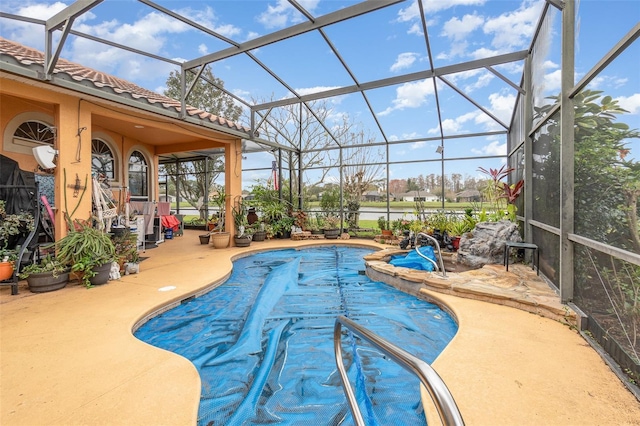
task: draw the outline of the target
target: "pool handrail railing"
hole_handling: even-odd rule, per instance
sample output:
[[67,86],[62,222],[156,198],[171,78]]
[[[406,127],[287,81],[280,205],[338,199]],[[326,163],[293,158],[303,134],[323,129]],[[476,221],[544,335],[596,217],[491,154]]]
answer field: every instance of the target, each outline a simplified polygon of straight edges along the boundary
[[[419,232],[416,236],[416,243],[418,242],[420,236],[425,237],[428,239],[432,240],[435,244],[437,251],[437,255],[439,260],[440,268],[443,278],[446,278],[446,272],[443,260],[440,246],[438,240],[432,236],[423,232]],[[419,246],[416,245],[415,249],[418,255],[419,255],[425,259],[430,261],[434,264],[433,260],[427,257],[419,251]]]
[[464,421],[452,395],[443,380],[430,365],[372,332],[368,329],[339,314],[334,325],[334,349],[336,364],[354,421],[357,426],[364,426],[365,423],[357,403],[353,390],[350,385],[346,370],[343,363],[341,339],[343,325],[354,334],[362,338],[389,357],[406,370],[416,375],[429,393],[438,413],[443,425],[450,426],[464,426]]

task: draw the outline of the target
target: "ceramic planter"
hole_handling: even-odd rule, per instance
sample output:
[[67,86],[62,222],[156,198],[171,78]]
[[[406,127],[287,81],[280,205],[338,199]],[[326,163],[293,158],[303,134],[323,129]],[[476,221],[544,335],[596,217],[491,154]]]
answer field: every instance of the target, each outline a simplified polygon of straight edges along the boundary
[[0,262],[0,281],[9,279],[12,277],[13,273],[13,263],[9,262]]
[[246,247],[250,246],[251,240],[251,238],[249,237],[234,237],[234,242],[236,247]]
[[230,234],[227,232],[222,232],[216,233],[218,232],[210,234],[210,238],[211,242],[216,249],[222,249],[228,247],[230,240]]
[[199,234],[200,244],[209,244],[210,240],[210,235],[208,234],[201,234],[200,236]]
[[326,239],[338,239],[338,238],[340,235],[340,229],[325,229],[324,231],[324,235]]
[[256,231],[253,235],[252,241],[264,241],[266,237],[266,232],[264,231]]
[[107,283],[109,279],[110,272],[111,266],[111,262],[98,266],[94,267],[93,270],[96,274],[95,276],[90,278],[91,285],[102,285]]
[[26,279],[29,287],[29,290],[34,293],[40,293],[53,291],[61,289],[65,287],[69,279],[69,271],[59,273],[55,277],[53,272],[47,272],[30,274]]

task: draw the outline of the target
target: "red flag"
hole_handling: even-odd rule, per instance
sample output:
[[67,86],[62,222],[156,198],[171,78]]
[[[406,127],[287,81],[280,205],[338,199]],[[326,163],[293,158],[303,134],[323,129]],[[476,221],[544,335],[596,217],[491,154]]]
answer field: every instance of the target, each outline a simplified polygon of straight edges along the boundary
[[275,191],[279,189],[278,180],[277,163],[276,161],[272,161],[272,177]]

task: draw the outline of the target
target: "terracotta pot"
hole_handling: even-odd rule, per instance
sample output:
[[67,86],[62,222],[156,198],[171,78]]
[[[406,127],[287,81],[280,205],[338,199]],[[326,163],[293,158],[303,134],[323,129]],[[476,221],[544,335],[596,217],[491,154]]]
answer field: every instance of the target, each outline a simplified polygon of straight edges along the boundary
[[13,274],[13,263],[9,262],[0,262],[0,281],[2,280],[6,280],[11,278]]
[[392,230],[382,230],[381,232],[383,236],[391,236],[393,235]]
[[453,237],[451,241],[452,243],[453,248],[457,251],[459,249],[460,241],[460,237]]
[[230,235],[228,232],[224,232],[216,233],[218,232],[210,234],[210,238],[211,242],[216,249],[222,249],[228,247],[230,240]]

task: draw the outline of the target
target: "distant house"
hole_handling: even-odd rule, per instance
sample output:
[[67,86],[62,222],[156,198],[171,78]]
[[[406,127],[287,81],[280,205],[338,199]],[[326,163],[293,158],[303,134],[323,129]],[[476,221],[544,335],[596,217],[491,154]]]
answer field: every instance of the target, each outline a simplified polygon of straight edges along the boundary
[[397,199],[400,201],[404,201],[415,202],[420,201],[425,202],[438,201],[439,197],[428,192],[424,191],[409,191],[409,192],[397,195]]
[[174,203],[176,198],[175,196],[171,195],[167,195],[161,194],[163,195],[159,195],[159,201],[162,202],[167,202]]
[[481,195],[479,191],[477,190],[466,190],[456,194],[456,201],[459,202],[465,202],[480,201]]
[[363,202],[364,201],[380,201],[383,199],[382,194],[376,191],[369,191],[365,193],[364,193],[362,197]]

